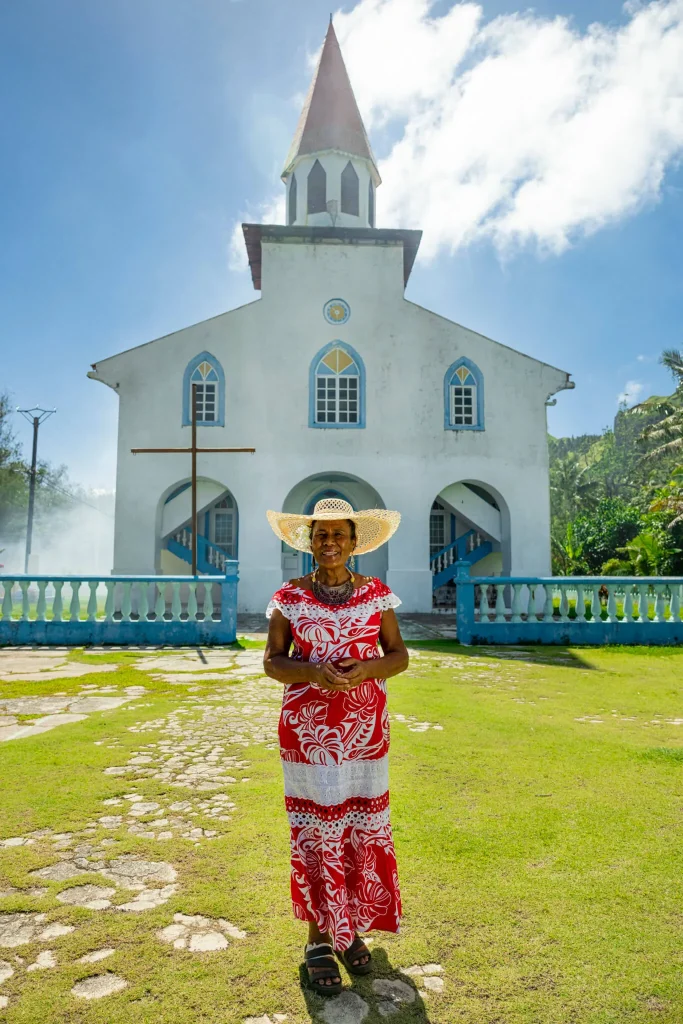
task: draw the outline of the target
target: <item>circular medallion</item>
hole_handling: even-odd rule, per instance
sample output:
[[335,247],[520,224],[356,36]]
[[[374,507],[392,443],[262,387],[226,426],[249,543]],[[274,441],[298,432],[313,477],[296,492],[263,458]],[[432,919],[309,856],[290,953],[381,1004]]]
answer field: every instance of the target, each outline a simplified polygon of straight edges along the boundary
[[347,302],[340,298],[336,298],[328,301],[324,306],[323,311],[325,319],[331,324],[338,325],[346,323],[350,316],[350,308]]

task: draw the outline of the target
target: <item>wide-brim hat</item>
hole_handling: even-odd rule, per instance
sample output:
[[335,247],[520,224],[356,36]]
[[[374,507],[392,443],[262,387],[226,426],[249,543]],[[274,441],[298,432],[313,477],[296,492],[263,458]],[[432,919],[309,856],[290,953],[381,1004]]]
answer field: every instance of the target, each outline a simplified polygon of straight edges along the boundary
[[266,514],[271,527],[277,536],[291,547],[304,552],[311,552],[311,525],[312,521],[350,519],[356,524],[356,545],[353,553],[358,555],[375,550],[388,541],[398,527],[401,517],[400,512],[382,509],[370,509],[356,512],[348,502],[335,498],[326,498],[318,501],[310,515],[280,512],[268,510]]

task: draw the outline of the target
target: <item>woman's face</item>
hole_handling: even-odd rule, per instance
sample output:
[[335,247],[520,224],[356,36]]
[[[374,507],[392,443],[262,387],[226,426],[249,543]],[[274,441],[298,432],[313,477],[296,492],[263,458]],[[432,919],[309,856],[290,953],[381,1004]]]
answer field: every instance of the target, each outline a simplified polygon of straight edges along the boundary
[[314,558],[321,567],[332,569],[343,566],[352,554],[356,543],[352,536],[351,525],[348,520],[319,520],[314,523],[311,539],[311,547]]

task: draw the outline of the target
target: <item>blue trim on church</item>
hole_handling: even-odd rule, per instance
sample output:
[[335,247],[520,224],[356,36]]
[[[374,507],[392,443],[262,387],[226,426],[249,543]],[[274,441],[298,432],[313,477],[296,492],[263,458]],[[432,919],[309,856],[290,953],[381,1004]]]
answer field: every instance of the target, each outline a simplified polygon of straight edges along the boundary
[[217,399],[216,420],[207,422],[198,421],[199,425],[211,427],[225,426],[225,375],[219,360],[208,351],[203,351],[192,359],[188,364],[184,372],[183,381],[183,397],[182,426],[191,426],[190,403],[190,385],[191,377],[197,367],[204,361],[210,363],[216,373],[218,380],[218,392]]
[[[485,430],[484,409],[484,378],[478,366],[472,361],[465,357],[461,357],[448,368],[444,377],[444,429],[458,431],[462,430],[475,431],[481,431]],[[452,420],[450,390],[457,369],[462,366],[467,367],[475,380],[476,386],[477,412],[477,421],[476,425],[453,424]]]
[[[311,362],[309,372],[309,427],[317,429],[362,429],[366,427],[365,411],[366,373],[363,360],[352,346],[340,340],[336,340],[321,348]],[[359,378],[358,407],[358,423],[316,423],[316,378],[319,365],[327,353],[336,348],[344,350],[355,362]],[[344,376],[353,372],[351,366],[337,376]],[[326,366],[324,372],[334,375]]]

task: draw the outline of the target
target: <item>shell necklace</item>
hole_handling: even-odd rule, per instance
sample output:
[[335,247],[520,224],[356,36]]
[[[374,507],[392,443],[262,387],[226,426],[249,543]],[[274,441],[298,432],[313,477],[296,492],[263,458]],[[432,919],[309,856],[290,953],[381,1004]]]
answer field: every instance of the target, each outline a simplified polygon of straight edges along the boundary
[[311,579],[312,591],[317,600],[323,603],[334,606],[346,603],[352,597],[355,587],[355,578],[353,574],[350,574],[349,579],[338,585],[328,585],[324,584],[317,579],[317,574],[318,570],[316,566]]

